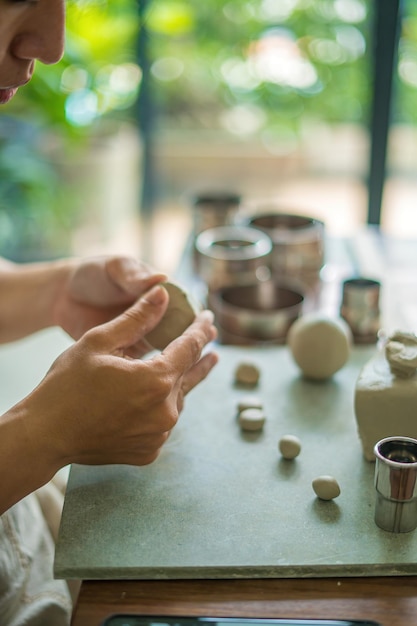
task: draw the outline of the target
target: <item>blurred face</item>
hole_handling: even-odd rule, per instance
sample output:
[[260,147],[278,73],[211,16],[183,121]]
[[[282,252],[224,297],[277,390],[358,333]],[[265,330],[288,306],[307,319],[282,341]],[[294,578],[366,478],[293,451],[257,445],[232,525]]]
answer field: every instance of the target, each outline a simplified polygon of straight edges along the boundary
[[62,57],[64,45],[64,32],[65,10],[64,0],[0,0],[0,104],[5,104],[15,95],[17,88],[30,80],[34,70],[35,60],[39,60],[46,64],[56,63]]

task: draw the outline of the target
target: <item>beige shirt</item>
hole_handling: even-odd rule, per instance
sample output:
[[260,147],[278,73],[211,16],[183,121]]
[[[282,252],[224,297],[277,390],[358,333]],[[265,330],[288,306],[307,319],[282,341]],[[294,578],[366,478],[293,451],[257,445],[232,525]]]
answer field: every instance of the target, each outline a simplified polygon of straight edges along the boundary
[[67,585],[64,580],[54,580],[53,572],[54,543],[46,521],[42,513],[37,496],[32,494],[18,503],[0,517],[0,626],[69,626],[71,611],[71,600]]

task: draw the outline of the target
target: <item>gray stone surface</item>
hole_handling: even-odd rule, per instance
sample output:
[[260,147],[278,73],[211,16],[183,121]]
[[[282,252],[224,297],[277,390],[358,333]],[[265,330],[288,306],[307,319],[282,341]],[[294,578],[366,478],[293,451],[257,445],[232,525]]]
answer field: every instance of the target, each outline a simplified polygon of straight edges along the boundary
[[[294,577],[416,574],[417,534],[389,534],[374,524],[374,464],[363,460],[353,410],[354,385],[361,366],[374,351],[374,347],[356,348],[346,366],[326,383],[309,382],[301,377],[286,348],[244,348],[219,346],[220,363],[208,379],[187,397],[186,407],[179,423],[157,461],[148,467],[113,466],[99,467],[73,466],[70,479],[56,554],[55,573],[57,577],[90,579],[111,578],[165,579],[174,578]],[[261,367],[261,382],[255,392],[264,399],[267,421],[262,433],[242,433],[236,419],[236,407],[245,390],[233,385],[233,371],[241,359],[253,359]],[[341,485],[341,495],[333,502],[317,500],[310,484],[320,474],[332,474]],[[283,434],[297,434],[303,445],[301,455],[293,462],[280,459],[277,444]]]

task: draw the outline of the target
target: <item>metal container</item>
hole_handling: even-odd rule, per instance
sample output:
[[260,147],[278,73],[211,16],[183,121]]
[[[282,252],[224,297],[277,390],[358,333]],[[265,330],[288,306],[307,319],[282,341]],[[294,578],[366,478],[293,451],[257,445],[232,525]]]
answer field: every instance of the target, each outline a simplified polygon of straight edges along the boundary
[[254,228],[239,226],[226,226],[206,230],[199,234],[195,241],[195,249],[197,256],[196,272],[205,283],[209,291],[217,289],[227,285],[244,284],[269,278],[272,247],[272,243],[269,237],[263,232]]
[[241,196],[233,192],[213,191],[208,192],[199,193],[194,196],[191,201],[193,212],[193,223],[194,235],[196,236],[205,230],[222,226],[233,225],[240,207],[241,200]]
[[376,444],[374,450],[376,458],[375,477],[375,485],[377,496],[375,508],[375,522],[380,528],[392,532],[399,533],[413,531],[417,526],[417,439],[405,437],[389,437],[381,440]]
[[380,311],[379,302],[381,285],[379,281],[372,279],[361,277],[355,277],[344,281],[342,287],[342,301],[340,309],[340,313],[350,327],[352,331],[354,342],[358,344],[363,344],[376,343],[378,332],[380,328]]
[[319,273],[324,263],[324,223],[316,219],[305,216],[281,213],[266,213],[251,216],[247,222],[249,226],[258,228],[270,236],[273,243],[272,266],[274,276],[292,279],[296,278],[303,281],[306,286],[315,286],[319,279]]
[[268,342],[280,344],[284,344],[290,325],[298,318],[302,311],[304,301],[304,297],[302,293],[292,289],[288,285],[278,284],[270,280],[268,281],[245,285],[228,286],[211,293],[209,297],[209,307],[214,311],[219,331],[219,339],[221,343],[227,343],[244,345]]

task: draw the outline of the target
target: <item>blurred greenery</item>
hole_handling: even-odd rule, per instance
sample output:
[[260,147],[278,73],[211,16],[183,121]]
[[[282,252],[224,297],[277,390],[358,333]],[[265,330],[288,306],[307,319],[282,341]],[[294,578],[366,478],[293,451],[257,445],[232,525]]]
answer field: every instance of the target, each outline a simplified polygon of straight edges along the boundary
[[400,39],[398,54],[398,71],[396,75],[396,97],[393,104],[393,121],[413,125],[417,124],[417,16],[417,3],[412,0],[405,0],[403,9],[404,15],[402,30],[402,35]]
[[[271,150],[279,150],[280,143],[296,141],[306,125],[319,122],[367,124],[372,90],[370,62],[372,12],[375,0],[184,0],[148,0],[143,25],[139,23],[139,0],[69,0],[67,14],[67,40],[65,56],[58,65],[45,67],[38,63],[34,78],[5,109],[6,113],[0,119],[0,250],[12,250],[13,238],[19,247],[28,231],[36,240],[35,231],[38,226],[44,240],[59,241],[59,231],[64,224],[66,232],[80,219],[76,185],[66,185],[63,164],[87,150],[96,136],[126,121],[135,121],[137,97],[141,87],[142,72],[137,59],[137,41],[142,25],[147,29],[152,89],[160,128],[221,130],[236,135],[260,137]],[[417,124],[417,2],[408,0],[404,4],[405,15],[399,49],[394,122]]]
[[271,0],[212,0],[202,3],[197,0],[178,1],[157,0],[150,5],[148,26],[151,31],[151,59],[158,104],[168,126],[174,120],[186,127],[225,126],[236,131],[257,133],[272,126],[298,131],[305,120],[319,120],[327,122],[367,122],[370,93],[369,43],[371,3],[367,0],[284,0],[278,3]]
[[0,128],[0,244],[3,256],[22,261],[57,256],[67,249],[66,233],[71,224],[66,195],[56,170],[42,154],[40,147],[42,140],[42,134],[30,124],[7,117],[3,119]]
[[[254,134],[273,128],[299,133],[306,122],[368,124],[372,91],[372,33],[374,0],[209,0],[203,3],[198,0],[154,0],[149,9],[148,26],[151,32],[151,53],[155,92],[162,119],[166,125],[187,128],[224,127],[232,132]],[[398,56],[398,71],[396,75],[396,97],[393,109],[393,121],[417,124],[417,3],[413,0],[406,0],[403,4],[404,19]]]

